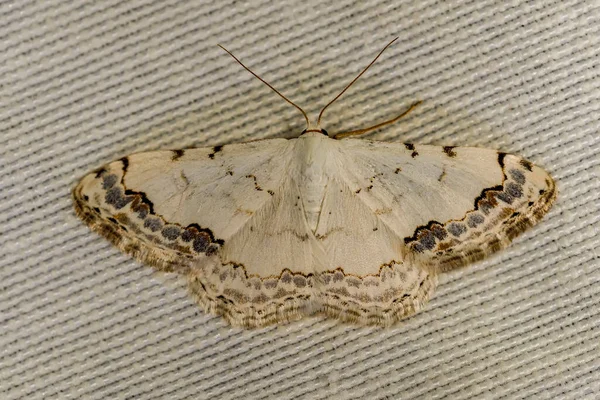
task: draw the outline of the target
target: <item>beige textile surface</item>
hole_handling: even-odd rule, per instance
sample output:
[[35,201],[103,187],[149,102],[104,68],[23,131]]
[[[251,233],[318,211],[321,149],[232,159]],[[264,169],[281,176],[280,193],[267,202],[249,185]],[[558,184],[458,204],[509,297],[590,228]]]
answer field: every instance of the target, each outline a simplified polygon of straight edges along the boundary
[[[324,2],[107,0],[101,1],[0,1],[0,287],[0,399],[385,399],[466,399],[477,398],[596,399],[600,397],[600,5],[599,1],[352,1]],[[202,313],[188,297],[183,282],[170,275],[161,275],[137,263],[85,227],[74,215],[69,190],[80,176],[105,163],[133,152],[206,146],[271,137],[294,137],[304,128],[301,115],[258,82],[215,45],[221,43],[313,116],[394,36],[400,37],[378,63],[327,112],[324,127],[331,133],[363,127],[393,116],[419,98],[424,103],[401,122],[367,136],[371,138],[430,144],[482,146],[518,153],[546,168],[557,179],[560,198],[541,224],[517,239],[511,248],[471,267],[442,276],[438,290],[426,310],[391,329],[362,328],[317,318],[255,331],[232,330],[219,318]]]

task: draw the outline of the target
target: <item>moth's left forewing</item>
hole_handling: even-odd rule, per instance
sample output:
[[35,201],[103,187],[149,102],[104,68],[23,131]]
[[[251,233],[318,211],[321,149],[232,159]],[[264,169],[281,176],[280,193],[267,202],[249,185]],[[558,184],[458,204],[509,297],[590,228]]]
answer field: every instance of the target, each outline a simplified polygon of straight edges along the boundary
[[518,156],[499,153],[498,158],[503,175],[502,181],[496,185],[482,189],[481,194],[474,199],[472,208],[466,211],[462,218],[445,221],[433,221],[426,225],[418,227],[413,235],[405,240],[408,247],[417,261],[441,271],[445,271],[481,260],[493,253],[508,246],[515,237],[534,225],[546,214],[556,197],[557,192],[555,182],[545,170]]
[[448,147],[347,140],[346,151],[354,167],[344,175],[347,183],[356,190],[356,198],[369,207],[383,225],[395,233],[403,243],[405,260],[435,272],[460,267],[479,260],[509,244],[513,238],[540,220],[550,207],[556,196],[555,183],[547,172],[523,158],[488,149],[464,147]]

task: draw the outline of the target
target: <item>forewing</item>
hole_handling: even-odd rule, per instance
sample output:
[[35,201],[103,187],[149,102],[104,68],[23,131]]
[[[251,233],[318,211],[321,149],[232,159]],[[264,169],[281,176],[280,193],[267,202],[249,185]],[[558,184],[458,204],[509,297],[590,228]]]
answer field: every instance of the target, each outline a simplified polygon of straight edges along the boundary
[[556,196],[555,182],[544,170],[517,156],[486,149],[463,147],[445,147],[389,143],[347,139],[340,142],[347,167],[341,174],[350,190],[377,217],[374,234],[378,234],[382,225],[400,241],[402,258],[435,271],[449,270],[479,260],[505,246],[517,235],[534,224],[547,212]]

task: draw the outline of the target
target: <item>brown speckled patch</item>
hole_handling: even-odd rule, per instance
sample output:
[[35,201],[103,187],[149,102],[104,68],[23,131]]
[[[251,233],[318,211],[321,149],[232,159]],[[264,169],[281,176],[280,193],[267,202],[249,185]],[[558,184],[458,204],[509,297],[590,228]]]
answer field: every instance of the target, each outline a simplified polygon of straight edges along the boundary
[[219,153],[221,150],[222,152],[223,146],[221,145],[217,145],[219,146],[214,146],[211,153],[207,156],[211,159],[214,159],[217,153]]
[[524,159],[522,159],[521,161],[520,159],[520,163],[527,171],[531,172],[533,168],[533,164],[530,162]]
[[443,149],[444,153],[449,157],[453,158],[456,157],[456,153],[453,149],[456,147],[452,146],[444,146]]
[[185,153],[185,151],[180,149],[178,150],[172,150],[172,154],[171,159],[172,161],[176,161],[180,159]]
[[246,178],[249,178],[253,180],[255,188],[255,190],[259,191],[263,191],[263,190],[258,184],[256,176],[252,174],[248,174],[247,176],[246,174]]

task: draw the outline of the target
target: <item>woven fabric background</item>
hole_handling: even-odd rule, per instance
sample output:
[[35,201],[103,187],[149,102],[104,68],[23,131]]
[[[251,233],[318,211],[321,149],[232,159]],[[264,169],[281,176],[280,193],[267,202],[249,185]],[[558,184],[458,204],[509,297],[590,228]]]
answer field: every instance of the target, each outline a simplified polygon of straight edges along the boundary
[[[0,399],[476,399],[600,399],[600,2],[592,0],[536,1],[353,1],[321,2],[121,0],[2,0],[0,4]],[[239,66],[216,45],[222,43],[286,95],[306,109],[312,117],[396,35],[400,40],[326,113],[324,126],[331,133],[364,127],[394,116],[419,98],[424,103],[396,125],[369,134],[370,138],[429,144],[482,146],[520,154],[549,170],[559,184],[559,199],[542,223],[516,240],[509,249],[469,268],[444,275],[428,309],[390,329],[356,327],[318,318],[252,331],[232,329],[219,318],[205,314],[188,298],[183,281],[140,265],[89,230],[75,217],[69,191],[84,173],[133,152],[215,145],[271,137],[294,137],[304,128],[302,116]]]

